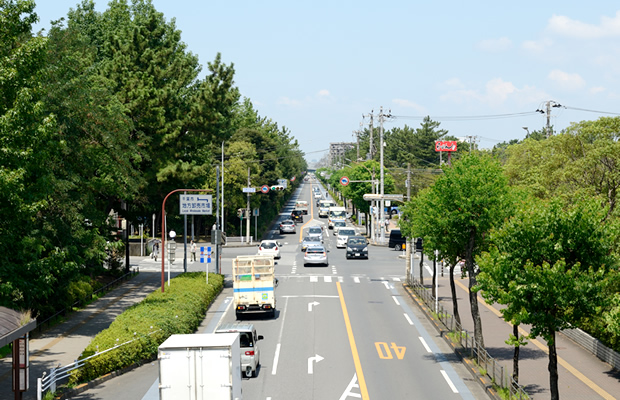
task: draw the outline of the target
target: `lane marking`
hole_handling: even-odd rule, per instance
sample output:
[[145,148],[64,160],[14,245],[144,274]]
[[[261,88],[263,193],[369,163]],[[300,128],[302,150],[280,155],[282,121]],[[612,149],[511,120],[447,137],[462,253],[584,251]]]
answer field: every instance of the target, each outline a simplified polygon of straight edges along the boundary
[[457,389],[447,374],[444,370],[439,371],[441,372],[444,378],[447,382],[454,394],[455,393],[459,393]]
[[283,334],[284,324],[286,316],[286,312],[288,305],[288,298],[287,296],[285,303],[284,309],[282,313],[282,325],[281,323],[280,331],[278,337],[278,342],[276,346],[276,348],[272,370],[272,375],[276,375],[280,352],[282,338]]
[[393,277],[392,280],[396,282],[400,282],[402,280],[398,277]]
[[422,344],[425,348],[428,353],[432,353],[432,351],[426,342],[423,337],[419,337],[419,341],[420,340]]
[[361,395],[350,391],[354,388],[359,388],[359,386],[357,383],[357,376],[355,373],[351,381],[340,398],[339,400],[344,400],[348,397],[362,398],[361,397]]
[[386,288],[387,289],[389,290],[390,289],[389,282],[384,280],[383,283]]
[[398,304],[400,307],[400,304],[397,298],[395,297],[397,296],[392,296],[393,299],[397,306]]
[[[558,363],[566,369],[578,379],[606,400],[615,400],[616,398],[607,392],[562,358],[558,356],[557,359]],[[528,339],[528,341],[532,343],[537,347],[548,355],[548,347],[536,339]],[[502,314],[493,307],[485,302],[478,299],[478,303],[486,307],[503,320]],[[468,289],[463,283],[455,280],[455,283],[463,289],[466,293],[470,293]],[[528,332],[519,327],[519,332],[523,335],[528,335]]]
[[353,278],[354,282],[356,283],[360,283],[360,278],[356,276],[354,277]]
[[310,282],[318,282],[318,276],[310,276]]
[[414,325],[413,321],[410,318],[407,313],[404,313],[404,316],[406,320],[407,320],[410,325]]
[[361,394],[363,400],[369,400],[368,392],[360,361],[359,356],[352,329],[343,294],[340,283],[338,281],[337,287],[346,328],[348,336],[355,367],[356,373],[358,377]]
[[324,282],[329,283],[333,282],[332,281],[332,277],[330,276],[324,276]]

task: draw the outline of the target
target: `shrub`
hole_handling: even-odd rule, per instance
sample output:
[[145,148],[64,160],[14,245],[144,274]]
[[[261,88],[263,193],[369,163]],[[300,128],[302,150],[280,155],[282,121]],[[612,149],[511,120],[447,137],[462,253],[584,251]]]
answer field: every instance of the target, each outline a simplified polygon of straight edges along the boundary
[[209,282],[207,286],[204,272],[184,273],[171,280],[171,284],[163,293],[158,290],[150,294],[141,302],[129,308],[115,319],[108,329],[101,331],[86,348],[80,358],[84,358],[107,350],[112,349],[88,361],[83,368],[72,371],[69,385],[88,381],[120,369],[154,358],[157,354],[158,346],[173,334],[187,334],[195,332],[204,319],[208,307],[222,290],[223,284],[223,275],[209,274]]

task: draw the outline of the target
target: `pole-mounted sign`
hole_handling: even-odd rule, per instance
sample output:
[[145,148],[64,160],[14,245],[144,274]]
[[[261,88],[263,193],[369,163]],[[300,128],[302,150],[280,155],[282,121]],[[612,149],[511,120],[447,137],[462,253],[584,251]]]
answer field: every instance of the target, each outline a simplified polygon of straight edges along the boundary
[[269,192],[270,188],[268,185],[264,185],[261,187],[261,191],[263,194],[267,194]]
[[341,185],[346,186],[348,185],[350,181],[348,177],[346,176],[344,176],[340,178],[340,181]]

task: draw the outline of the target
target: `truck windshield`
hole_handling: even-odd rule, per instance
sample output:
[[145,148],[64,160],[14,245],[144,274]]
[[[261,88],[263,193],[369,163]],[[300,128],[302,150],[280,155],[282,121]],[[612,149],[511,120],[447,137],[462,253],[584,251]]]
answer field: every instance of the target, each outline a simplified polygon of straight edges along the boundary
[[345,218],[346,216],[346,212],[344,211],[332,211],[331,213],[331,217],[334,218]]

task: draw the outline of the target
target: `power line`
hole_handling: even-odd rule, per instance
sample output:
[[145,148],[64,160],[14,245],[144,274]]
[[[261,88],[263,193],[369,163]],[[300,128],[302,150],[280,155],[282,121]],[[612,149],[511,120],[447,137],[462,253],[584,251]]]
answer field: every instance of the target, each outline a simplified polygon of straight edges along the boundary
[[587,109],[574,107],[567,106],[563,106],[564,108],[574,110],[580,111],[597,113],[601,114],[616,115],[620,115],[620,113],[616,113],[604,111],[600,111]]
[[500,114],[485,115],[463,116],[410,116],[392,115],[392,118],[397,119],[404,119],[423,120],[428,117],[435,121],[465,121],[486,120],[499,119],[514,118],[533,115],[537,114],[537,111],[529,111],[527,112]]

